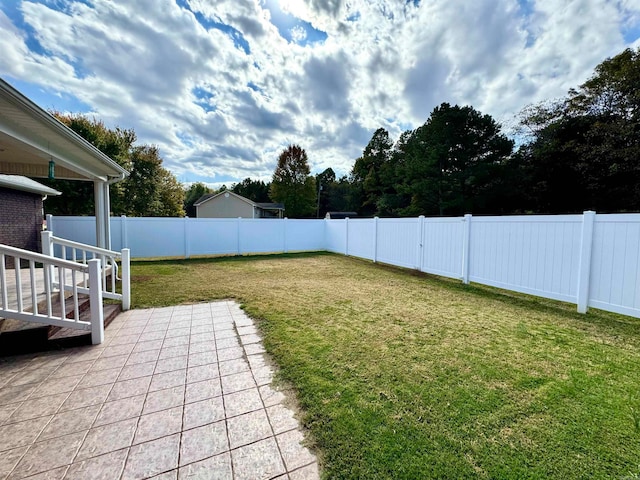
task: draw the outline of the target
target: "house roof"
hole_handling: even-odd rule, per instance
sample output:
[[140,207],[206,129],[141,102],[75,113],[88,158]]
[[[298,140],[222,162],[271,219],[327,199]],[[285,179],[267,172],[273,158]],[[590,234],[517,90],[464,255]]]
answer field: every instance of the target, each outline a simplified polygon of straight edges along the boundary
[[48,195],[56,196],[61,194],[61,192],[23,176],[15,175],[8,175],[0,174],[0,187],[4,187],[41,195],[43,196]]
[[43,109],[30,100],[0,78],[0,173],[26,175],[30,177],[48,178],[50,160],[55,161],[55,178],[107,181],[112,178],[124,178],[128,173],[125,169]]
[[216,194],[206,194],[202,196],[194,203],[194,207],[198,207],[204,203],[220,196],[224,194],[228,194],[233,196],[251,205],[251,206],[261,208],[261,209],[284,210],[284,205],[280,203],[258,203],[244,197],[229,190],[225,190]]

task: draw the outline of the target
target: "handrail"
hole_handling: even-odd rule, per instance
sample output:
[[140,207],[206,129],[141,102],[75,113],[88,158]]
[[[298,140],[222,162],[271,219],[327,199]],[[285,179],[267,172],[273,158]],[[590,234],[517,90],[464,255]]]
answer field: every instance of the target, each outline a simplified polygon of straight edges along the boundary
[[26,260],[30,260],[62,268],[76,270],[86,273],[88,273],[89,269],[87,265],[46,255],[9,246],[0,244],[0,252],[8,253],[12,256],[21,258]]
[[117,258],[121,257],[121,252],[114,251],[86,244],[81,243],[58,237],[52,235],[51,238],[52,241],[58,244],[78,249],[83,250],[102,255],[108,256],[112,256]]

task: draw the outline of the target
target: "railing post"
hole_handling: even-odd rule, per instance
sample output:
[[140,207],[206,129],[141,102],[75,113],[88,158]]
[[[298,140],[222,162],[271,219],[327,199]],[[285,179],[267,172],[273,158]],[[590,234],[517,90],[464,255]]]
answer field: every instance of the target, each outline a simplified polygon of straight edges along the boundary
[[349,234],[349,217],[346,217],[345,220],[345,256],[348,256],[348,252]]
[[577,312],[586,314],[588,307],[592,250],[594,225],[596,212],[594,211],[585,211],[583,214],[583,221],[581,239],[581,244],[578,275],[577,300]]
[[461,278],[464,284],[469,284],[469,267],[470,263],[469,259],[470,251],[470,235],[472,216],[471,214],[465,214],[463,220],[463,246],[462,257]]
[[53,232],[53,215],[51,214],[47,214],[46,217],[46,227],[48,231]]
[[373,262],[376,263],[377,261],[377,257],[378,235],[378,221],[379,219],[376,215],[374,218],[374,228],[373,243],[374,241],[373,250]]
[[130,251],[127,247],[121,250],[121,267],[122,271],[121,276],[122,280],[122,309],[126,311],[130,309],[131,299],[130,267]]
[[418,231],[417,248],[416,269],[420,271],[422,266],[423,250],[423,240],[424,218],[423,214],[418,217]]
[[92,344],[96,345],[102,343],[104,339],[104,327],[103,304],[102,290],[101,269],[101,263],[99,259],[92,259],[88,261],[89,275],[90,299],[91,325],[91,334]]
[[[50,257],[54,257],[54,248],[52,239],[53,235],[52,231],[46,230],[41,232],[41,243],[42,253]],[[54,276],[54,269],[53,265],[45,265],[44,267],[48,272],[44,279],[49,281],[48,287],[49,291],[53,291]]]

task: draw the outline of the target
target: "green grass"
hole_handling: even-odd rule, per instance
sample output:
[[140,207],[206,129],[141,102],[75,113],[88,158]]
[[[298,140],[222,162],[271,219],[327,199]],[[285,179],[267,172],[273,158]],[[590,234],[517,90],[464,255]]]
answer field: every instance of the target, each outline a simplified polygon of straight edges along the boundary
[[280,376],[296,390],[304,425],[308,427],[326,478],[636,478],[640,473],[640,320],[599,311],[578,315],[575,306],[424,275],[331,254],[294,255],[148,262],[135,262],[132,267],[133,300],[137,308],[236,297],[252,317],[259,319],[267,350],[280,367]]

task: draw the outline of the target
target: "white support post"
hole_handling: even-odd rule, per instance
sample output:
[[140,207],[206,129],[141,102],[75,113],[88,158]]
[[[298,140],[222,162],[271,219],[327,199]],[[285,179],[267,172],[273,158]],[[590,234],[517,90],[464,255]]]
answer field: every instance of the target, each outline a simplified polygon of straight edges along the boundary
[[46,230],[53,232],[53,215],[51,214],[47,214],[46,217]]
[[92,344],[96,345],[102,343],[104,339],[104,323],[103,304],[102,291],[101,268],[101,263],[99,259],[92,259],[88,261],[89,273],[90,301],[91,323],[91,334]]
[[110,188],[108,182],[103,182],[104,197],[103,216],[104,220],[105,236],[105,248],[109,250],[113,249],[112,248],[111,239],[111,226],[110,193]]
[[129,247],[128,242],[127,222],[127,218],[126,215],[121,215],[121,248],[125,248]]
[[283,251],[284,253],[288,253],[287,242],[287,222],[288,218],[286,216],[283,220]]
[[102,248],[106,248],[104,214],[104,190],[102,187],[103,182],[95,181],[94,184],[95,218],[96,222],[96,246]]
[[345,220],[345,256],[348,256],[348,252],[349,234],[349,217],[346,217]]
[[461,278],[464,284],[470,284],[469,275],[469,269],[470,263],[469,259],[470,251],[470,234],[471,230],[472,214],[466,214],[463,219],[463,245],[461,273]]
[[237,227],[236,231],[237,235],[237,255],[241,255],[241,218],[243,217],[238,217],[237,222]]
[[378,221],[379,219],[376,215],[374,218],[374,228],[373,243],[374,241],[373,250],[373,262],[375,263],[377,262],[377,258],[378,236]]
[[184,255],[185,259],[189,259],[190,257],[189,242],[189,232],[188,217],[185,216],[183,220],[183,227],[184,249]]
[[126,311],[130,309],[131,301],[130,267],[130,251],[127,247],[121,250],[121,263],[122,299],[122,309]]
[[424,218],[423,214],[418,217],[418,227],[417,250],[417,254],[416,258],[415,269],[420,270],[422,269],[423,247]]
[[581,239],[581,244],[578,275],[577,298],[577,311],[580,313],[586,313],[588,308],[589,293],[590,285],[590,276],[592,252],[593,236],[596,211],[585,211],[583,214],[583,221]]
[[[53,234],[51,231],[48,230],[41,232],[41,243],[42,253],[50,257],[54,257],[54,248],[52,240]],[[49,265],[44,267],[47,271],[47,275],[45,277],[49,282],[48,289],[49,287],[49,291],[53,291],[54,273],[54,265]]]

